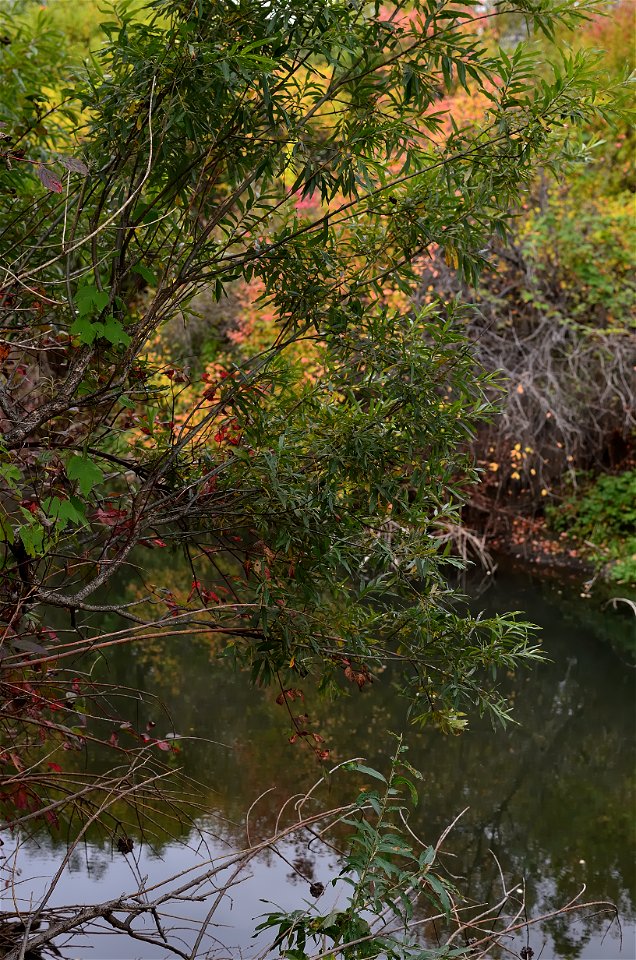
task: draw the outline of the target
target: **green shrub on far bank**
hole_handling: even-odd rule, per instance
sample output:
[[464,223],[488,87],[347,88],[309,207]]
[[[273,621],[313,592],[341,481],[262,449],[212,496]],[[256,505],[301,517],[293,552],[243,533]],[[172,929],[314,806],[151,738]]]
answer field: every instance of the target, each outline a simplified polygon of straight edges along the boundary
[[[57,32],[63,38],[64,46],[70,58],[75,62],[82,61],[101,46],[105,39],[100,24],[116,17],[116,0],[70,0],[47,0],[43,2],[36,0],[14,0],[9,5],[12,13],[26,23],[36,32],[43,28]],[[138,15],[143,16],[143,4],[136,4],[142,12]],[[132,4],[126,4],[126,10],[131,13]]]
[[598,567],[605,568],[606,577],[616,583],[636,585],[636,469],[615,475],[601,475],[564,499],[561,505],[548,510],[548,518],[551,528],[556,532],[565,532],[584,543]]
[[636,324],[636,281],[633,276],[636,263],[636,228],[633,197],[629,192],[595,198],[583,198],[574,191],[556,187],[544,192],[535,208],[525,214],[518,230],[518,252],[526,266],[528,275],[520,295],[520,300],[543,315],[550,314],[554,322],[576,327],[579,335],[598,339],[601,333],[623,335],[632,333]]

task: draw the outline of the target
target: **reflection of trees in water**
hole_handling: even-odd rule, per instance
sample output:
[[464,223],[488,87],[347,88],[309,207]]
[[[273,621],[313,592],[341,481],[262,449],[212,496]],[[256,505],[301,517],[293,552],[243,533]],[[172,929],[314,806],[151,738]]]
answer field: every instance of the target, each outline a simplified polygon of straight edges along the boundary
[[[465,805],[470,807],[446,843],[448,870],[466,878],[461,885],[477,900],[494,899],[500,892],[499,871],[489,849],[497,856],[509,878],[524,879],[531,911],[544,912],[567,901],[586,882],[588,899],[612,899],[627,917],[634,917],[635,886],[632,854],[633,771],[631,677],[610,650],[590,636],[580,620],[562,616],[552,600],[513,582],[510,594],[482,598],[500,609],[518,607],[549,627],[545,637],[553,661],[508,681],[520,727],[494,732],[477,721],[465,736],[450,739],[431,731],[409,730],[410,762],[424,773],[418,828],[425,839],[434,840]],[[198,795],[197,810],[224,818],[214,822],[215,835],[231,845],[243,842],[245,810],[267,789],[251,813],[252,832],[265,836],[271,829],[283,800],[321,775],[321,768],[300,743],[288,744],[289,720],[283,707],[275,704],[273,693],[252,690],[244,678],[213,659],[206,642],[179,637],[147,648],[141,658],[125,647],[109,652],[104,674],[112,684],[139,684],[166,701],[167,713],[158,715],[155,705],[138,702],[128,705],[131,721],[141,725],[154,718],[157,736],[165,736],[170,722],[183,737],[180,758],[185,774],[207,785]],[[403,706],[388,672],[377,678],[372,688],[329,703],[310,696],[301,709],[313,717],[335,760],[358,755],[381,767],[394,746],[388,732],[404,730]],[[547,924],[562,957],[576,957],[586,939],[606,921],[569,915]],[[170,836],[192,837],[192,822],[157,808],[148,841],[154,832],[159,853]],[[330,805],[349,797],[364,782],[351,775],[334,777],[322,795]],[[111,853],[109,843],[90,848],[94,864],[108,865]],[[298,871],[310,879],[306,848],[298,843]]]
[[75,850],[68,859],[68,868],[69,873],[76,873],[85,874],[93,878],[98,880],[104,877],[108,869],[113,857],[113,850],[107,851],[92,844],[85,849]]

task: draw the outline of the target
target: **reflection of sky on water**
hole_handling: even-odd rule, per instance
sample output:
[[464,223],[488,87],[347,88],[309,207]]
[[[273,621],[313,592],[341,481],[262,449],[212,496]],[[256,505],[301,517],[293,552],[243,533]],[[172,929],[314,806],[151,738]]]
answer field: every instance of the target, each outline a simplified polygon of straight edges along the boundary
[[[520,725],[501,733],[475,718],[464,736],[447,739],[431,731],[406,727],[410,762],[425,774],[419,786],[420,805],[412,824],[429,844],[465,806],[470,807],[447,841],[447,869],[466,878],[459,886],[481,901],[496,901],[500,892],[498,868],[489,850],[496,854],[510,883],[525,881],[532,917],[563,905],[586,884],[586,899],[610,899],[619,905],[623,919],[623,948],[621,953],[616,924],[604,938],[605,918],[568,916],[529,934],[536,960],[633,960],[636,956],[635,928],[634,809],[634,671],[621,654],[614,653],[608,641],[614,638],[620,651],[632,622],[579,597],[579,593],[536,582],[526,574],[500,576],[494,588],[480,598],[479,604],[492,610],[521,609],[544,628],[544,642],[551,661],[507,681]],[[116,684],[135,684],[162,698],[180,733],[203,739],[182,742],[182,760],[188,775],[211,786],[204,796],[204,808],[226,819],[215,824],[219,837],[234,845],[244,842],[239,825],[254,798],[275,784],[277,792],[266,795],[253,815],[256,833],[267,836],[283,799],[313,782],[319,773],[313,756],[288,742],[288,721],[270,693],[252,689],[244,678],[211,661],[209,649],[200,643],[186,646],[181,638],[178,643],[137,654],[120,647],[108,661],[108,678]],[[314,718],[336,761],[357,754],[382,769],[394,744],[388,732],[404,730],[404,709],[388,673],[377,677],[372,689],[327,704],[309,696],[301,708]],[[291,908],[301,907],[309,887],[289,880],[287,863],[271,858],[254,866],[253,875],[222,908],[223,935],[232,946],[232,956],[256,955],[251,938],[255,918],[265,912],[264,896]],[[90,840],[87,848],[77,851],[56,895],[56,902],[103,900],[132,888],[132,876],[122,855]],[[144,848],[140,872],[165,876],[187,864],[198,839],[183,826],[179,842],[167,840],[171,827],[161,819],[163,837],[154,850]],[[22,875],[47,875],[62,856],[64,839],[30,841]],[[91,942],[84,955],[99,960],[127,960],[158,955],[111,936]],[[331,806],[351,798],[363,783],[350,776],[333,782],[326,803]],[[158,735],[164,735],[163,718],[136,704],[140,724],[156,718]],[[191,923],[205,915],[207,907],[197,903],[187,908]],[[318,860],[318,879],[334,869],[327,859]],[[510,946],[518,954],[526,939]],[[212,849],[219,852],[223,841],[217,837]],[[74,947],[68,957],[85,956]]]
[[[255,928],[267,912],[300,909],[312,901],[307,883],[295,875],[291,866],[298,855],[298,847],[292,843],[280,843],[279,848],[285,859],[269,853],[251,862],[245,873],[222,901],[199,956],[239,958],[243,956],[257,957],[273,938],[271,933],[253,936]],[[201,834],[195,833],[190,838],[190,846],[175,843],[164,846],[159,857],[145,848],[135,854],[136,871],[131,865],[129,857],[92,844],[75,851],[49,905],[88,904],[104,902],[136,889],[135,871],[148,878],[148,884],[157,884],[197,865],[203,871],[211,858],[227,853],[227,846],[216,840],[206,840],[207,851],[192,852],[200,844]],[[63,951],[65,960],[155,960],[171,955],[166,951],[105,930],[103,923],[98,931],[79,937]],[[42,895],[60,863],[60,850],[49,844],[28,842],[21,851],[21,875],[15,889],[23,907]],[[171,902],[162,911],[166,931],[171,930],[191,949],[213,899],[213,895],[202,902]],[[324,853],[316,853],[312,855],[313,878],[326,885],[338,872],[332,858]],[[344,901],[344,892],[328,887],[319,904],[330,906]],[[134,925],[135,930],[157,934],[151,922],[140,918]],[[0,901],[3,909],[11,909],[11,898],[6,890]],[[201,888],[201,893],[212,894],[212,887],[209,883]],[[6,858],[12,856],[7,844],[2,852]]]
[[[251,862],[250,867],[222,901],[198,956],[215,960],[259,957],[273,939],[271,933],[254,936],[254,929],[269,911],[302,909],[313,902],[306,883],[295,874],[291,865],[299,855],[299,846],[292,843],[280,843],[279,848],[285,860],[270,852]],[[194,833],[188,846],[181,843],[167,844],[159,857],[146,848],[136,851],[133,868],[130,857],[93,845],[75,851],[50,902],[50,906],[101,902],[119,897],[123,891],[135,891],[135,873],[148,878],[148,884],[157,884],[197,865],[203,870],[213,857],[227,853],[227,845],[216,840],[206,841],[206,850],[194,855],[193,848],[201,844],[201,834]],[[161,960],[170,955],[165,951],[107,930],[103,924],[74,939],[62,952],[66,960]],[[52,845],[28,842],[22,850],[21,875],[14,891],[24,906],[44,893],[49,879],[59,866],[61,852]],[[632,960],[636,954],[633,926],[623,930],[623,947],[621,951],[619,927],[604,920],[601,931],[583,939],[575,954],[582,960]],[[172,902],[163,909],[164,926],[184,949],[191,949],[214,895],[209,883],[200,890],[211,895],[203,902]],[[346,889],[340,885],[334,889],[326,884],[339,872],[334,857],[323,852],[310,853],[312,879],[323,883],[327,888],[319,902],[322,913],[346,903]],[[537,957],[554,960],[562,956],[550,931],[530,929],[528,942]],[[507,942],[514,957],[526,943],[525,933]],[[150,920],[139,918],[133,926],[139,932],[157,933]],[[554,885],[547,881],[541,885],[542,899],[547,902],[554,898]],[[567,936],[573,948],[577,949],[577,927],[567,923]],[[5,893],[2,906],[9,908],[9,896]],[[9,858],[12,852],[5,847],[4,854]]]

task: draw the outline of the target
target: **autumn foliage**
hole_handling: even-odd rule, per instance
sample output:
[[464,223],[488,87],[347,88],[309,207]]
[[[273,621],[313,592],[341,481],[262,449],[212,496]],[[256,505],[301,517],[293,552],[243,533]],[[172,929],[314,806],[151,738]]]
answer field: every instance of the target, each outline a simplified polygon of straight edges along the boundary
[[[413,720],[459,733],[472,706],[505,720],[509,708],[496,688],[499,674],[539,655],[526,627],[515,615],[477,618],[452,594],[446,574],[459,563],[444,550],[447,527],[458,523],[467,485],[477,478],[469,445],[494,411],[495,376],[474,364],[464,308],[423,275],[436,263],[472,289],[492,259],[493,237],[504,243],[540,169],[555,173],[589,157],[589,143],[575,131],[613,121],[624,84],[598,84],[599,57],[585,50],[557,55],[551,67],[540,48],[508,39],[518,19],[549,38],[586,18],[588,3],[517,0],[487,13],[471,2],[356,6],[348,3],[233,4],[161,0],[137,15],[124,4],[102,25],[96,57],[80,67],[42,16],[31,23],[3,15],[0,200],[1,414],[2,762],[12,775],[4,795],[8,820],[58,808],[95,784],[57,785],[66,754],[97,742],[133,766],[175,757],[175,746],[145,729],[115,733],[116,711],[104,707],[105,690],[88,680],[96,654],[114,645],[202,634],[255,683],[274,686],[287,709],[307,682],[331,691],[366,687],[387,660],[405,664],[404,687]],[[292,712],[293,736],[327,759],[320,733]],[[532,445],[524,439],[509,453],[520,478]]]

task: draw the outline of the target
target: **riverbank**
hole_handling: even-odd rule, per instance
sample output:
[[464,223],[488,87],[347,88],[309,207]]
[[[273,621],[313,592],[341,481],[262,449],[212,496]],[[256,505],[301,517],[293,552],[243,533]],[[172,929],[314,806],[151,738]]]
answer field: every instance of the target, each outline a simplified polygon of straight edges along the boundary
[[526,564],[532,564],[540,567],[582,575],[593,576],[595,572],[593,563],[578,540],[565,533],[555,536],[550,530],[544,518],[531,518],[520,516],[515,516],[510,519],[509,530],[500,532],[486,538],[487,547],[494,553],[503,554]]
[[501,554],[545,570],[567,571],[579,576],[586,590],[598,583],[629,592],[636,590],[636,472],[631,461],[626,470],[611,474],[601,474],[595,477],[583,476],[576,488],[566,489],[554,502],[539,511],[531,504],[524,504],[512,497],[500,499],[501,493],[485,482],[469,498],[463,513],[464,524],[476,537],[488,552]]

